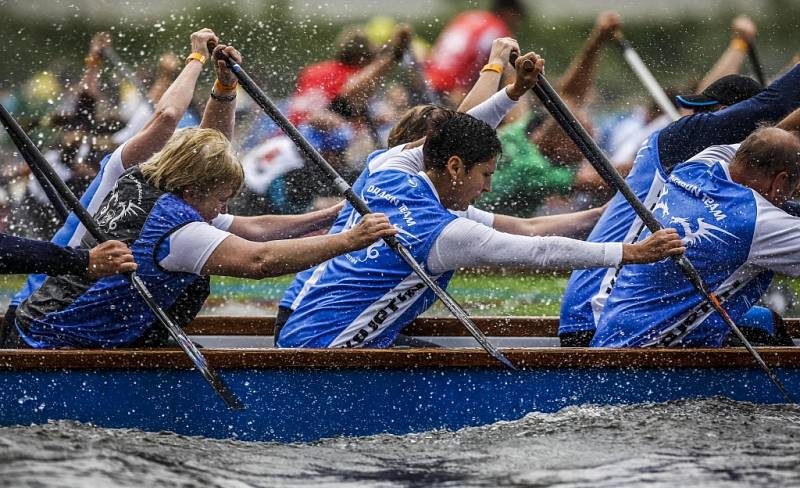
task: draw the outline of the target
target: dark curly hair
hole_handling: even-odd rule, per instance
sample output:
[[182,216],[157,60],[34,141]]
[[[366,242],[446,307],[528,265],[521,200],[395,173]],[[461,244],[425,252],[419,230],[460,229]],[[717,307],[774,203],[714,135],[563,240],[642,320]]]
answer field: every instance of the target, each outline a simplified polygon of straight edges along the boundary
[[456,155],[460,158],[468,171],[476,164],[487,162],[501,153],[501,144],[494,129],[484,122],[464,113],[451,112],[446,115],[446,120],[433,124],[428,134],[423,148],[424,164],[426,169],[443,169],[450,158]]

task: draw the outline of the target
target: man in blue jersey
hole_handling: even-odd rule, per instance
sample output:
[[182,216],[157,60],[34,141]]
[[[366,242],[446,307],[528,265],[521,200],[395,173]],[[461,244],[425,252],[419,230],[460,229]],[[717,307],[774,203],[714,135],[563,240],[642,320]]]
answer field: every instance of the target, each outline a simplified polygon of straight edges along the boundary
[[[514,266],[524,268],[564,268],[606,266],[610,262],[649,262],[684,251],[674,231],[661,231],[634,247],[613,243],[596,244],[559,237],[530,237],[507,234],[475,221],[456,215],[452,211],[466,212],[481,194],[491,190],[491,179],[501,146],[491,125],[466,114],[449,112],[429,133],[422,147],[409,145],[392,148],[371,162],[369,175],[357,182],[354,189],[374,210],[385,214],[398,230],[397,237],[442,287],[446,287],[455,270],[464,266]],[[279,347],[390,347],[402,329],[434,303],[435,296],[397,255],[380,241],[362,250],[344,254],[328,261],[314,271],[316,276],[306,282],[305,295],[281,331],[277,343]],[[516,67],[530,60],[537,68],[531,73],[518,68],[515,83],[498,94],[516,101],[535,83],[544,61],[532,52],[517,59]],[[359,221],[359,214],[345,206],[346,229]],[[425,170],[411,175],[405,168],[421,163]],[[420,162],[408,164],[406,159]]]
[[[739,143],[763,122],[776,122],[800,105],[800,65],[795,67],[760,93],[741,101],[736,101],[753,86],[735,77],[725,77],[704,91],[707,96],[700,102],[703,107],[712,106],[720,110],[710,112],[706,111],[682,118],[648,137],[638,152],[627,181],[636,195],[648,208],[652,208],[659,193],[673,168],[711,145]],[[566,289],[561,309],[559,335],[563,346],[585,346],[589,344],[606,301],[614,286],[621,267],[605,269],[582,270],[573,272]],[[592,242],[633,242],[644,227],[622,195],[617,193],[587,239]],[[684,97],[686,104],[697,103],[699,100]]]
[[[655,204],[655,215],[664,226],[676,228],[683,237],[687,255],[736,323],[741,321],[766,290],[774,272],[800,277],[800,218],[791,216],[779,208],[796,192],[800,180],[800,137],[795,133],[775,127],[758,129],[740,145],[712,146],[674,169]],[[602,312],[591,345],[601,347],[721,347],[731,331],[686,279],[673,261],[666,260],[655,263],[623,267]],[[760,326],[775,339],[773,344],[792,345],[785,331],[775,330],[771,314],[767,310]],[[639,238],[645,238],[649,233],[645,230]]]

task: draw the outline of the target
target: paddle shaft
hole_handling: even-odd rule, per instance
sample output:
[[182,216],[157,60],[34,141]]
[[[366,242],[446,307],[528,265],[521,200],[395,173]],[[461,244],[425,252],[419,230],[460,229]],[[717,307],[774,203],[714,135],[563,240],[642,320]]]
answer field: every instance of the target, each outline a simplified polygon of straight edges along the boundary
[[748,42],[747,47],[748,56],[750,60],[752,67],[758,81],[761,83],[762,87],[766,87],[767,81],[763,71],[763,67],[756,49],[754,43]]
[[641,82],[664,113],[668,115],[673,121],[678,120],[680,116],[678,111],[652,73],[644,63],[636,51],[626,39],[620,35],[616,40],[623,50],[623,57],[637,76]]
[[105,57],[116,67],[126,80],[132,84],[140,95],[147,101],[147,90],[144,86],[128,67],[126,63],[121,58],[113,47],[109,45],[104,47],[102,52]]
[[[26,160],[31,168],[35,168],[57,192],[55,198],[72,211],[87,230],[99,243],[107,241],[108,237],[99,227],[92,217],[72,192],[55,172],[26,134],[1,103],[0,106],[0,117],[4,126],[23,155],[27,155]],[[126,275],[130,281],[147,305],[165,327],[216,392],[230,408],[238,410],[243,409],[243,405],[214,370],[210,367],[205,358],[178,325],[174,323],[157,302],[139,276],[134,272]]]
[[416,95],[421,102],[427,104],[438,104],[438,98],[432,91],[426,82],[426,78],[423,70],[418,60],[410,48],[404,52],[403,62],[409,69],[415,79],[413,86]]
[[[637,215],[652,233],[664,228],[661,224],[636,196],[630,187],[613,166],[593,139],[578,121],[545,78],[540,74],[538,83],[531,89],[535,94],[600,175],[611,187],[620,192],[632,207]],[[760,355],[744,336],[725,310],[716,296],[705,283],[698,272],[685,255],[671,256],[687,278],[703,297],[722,318],[724,322],[750,353],[756,362],[767,375],[788,402],[794,403],[792,397],[777,376],[766,363]]]
[[[297,146],[305,156],[326,173],[335,187],[361,216],[372,213],[366,202],[354,193],[351,187],[299,132],[242,68],[223,52],[218,51],[217,55],[226,62],[239,81],[242,87],[249,95]],[[388,246],[400,256],[423,282],[430,289],[488,353],[509,368],[516,369],[510,361],[497,349],[471,320],[465,310],[430,277],[412,255],[395,236],[388,236],[383,239]]]
[[[38,166],[29,164],[29,168],[54,208],[61,222],[65,221],[69,215],[69,211],[59,197],[57,192]],[[19,133],[24,134],[24,132],[6,110],[4,106],[0,110],[0,114],[4,126],[8,127],[13,125],[16,130],[7,130],[8,134],[18,149],[22,158],[26,161],[30,161],[32,157],[25,140],[20,140]]]

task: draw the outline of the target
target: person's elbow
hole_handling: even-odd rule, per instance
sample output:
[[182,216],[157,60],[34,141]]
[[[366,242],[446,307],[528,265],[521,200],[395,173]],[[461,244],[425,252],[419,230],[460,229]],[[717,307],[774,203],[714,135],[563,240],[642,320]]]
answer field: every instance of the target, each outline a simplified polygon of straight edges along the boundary
[[280,258],[276,253],[266,249],[255,257],[251,266],[253,274],[252,278],[259,279],[269,278],[281,276],[290,272],[291,270],[289,269],[285,260]]
[[161,127],[176,127],[183,116],[183,111],[176,107],[168,105],[161,107],[157,107],[156,111],[153,117],[155,124]]

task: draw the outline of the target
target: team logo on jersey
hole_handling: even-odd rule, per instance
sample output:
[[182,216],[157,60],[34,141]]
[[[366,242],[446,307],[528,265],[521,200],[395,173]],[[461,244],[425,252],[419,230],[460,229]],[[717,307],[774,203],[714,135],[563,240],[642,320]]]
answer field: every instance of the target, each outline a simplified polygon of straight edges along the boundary
[[711,242],[715,240],[727,245],[727,241],[717,234],[724,234],[738,240],[740,239],[733,234],[726,231],[720,227],[708,223],[702,218],[697,218],[696,221],[697,226],[695,230],[692,230],[689,219],[681,217],[672,217],[669,222],[671,224],[676,224],[680,225],[684,232],[684,236],[681,240],[685,246],[690,247],[699,244],[704,240]]
[[122,200],[118,186],[115,186],[113,191],[106,205],[100,208],[97,217],[97,221],[100,226],[112,231],[117,229],[119,221],[130,216],[135,216],[144,213],[144,209],[140,206],[142,203],[142,190],[140,182],[132,178],[129,178],[135,182],[137,187],[136,198],[136,203],[132,200],[126,202]]
[[666,186],[661,193],[657,202],[654,206],[652,211],[654,213],[659,210],[661,211],[663,216],[665,217],[670,215],[669,207],[664,197],[668,193],[668,189]]
[[[380,239],[364,249],[363,256],[357,258],[357,254],[361,254],[361,250],[355,253],[347,253],[344,255],[347,260],[354,264],[361,263],[378,258],[380,254],[381,247],[386,245],[384,240]],[[420,238],[396,224],[392,225],[398,230],[397,239],[406,247],[410,247],[422,241]],[[361,220],[361,216],[354,210],[353,210],[342,230],[343,231],[349,230]]]

